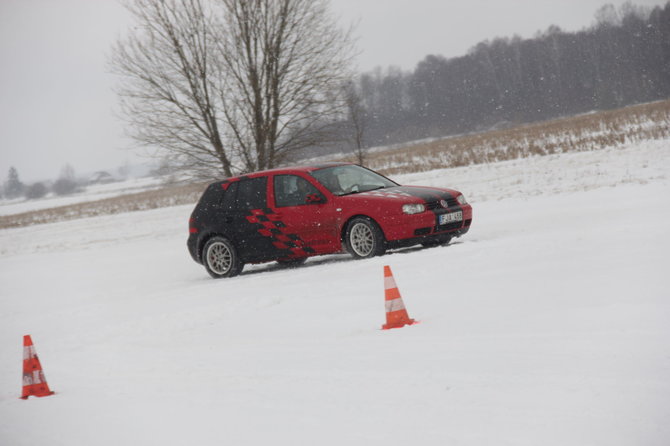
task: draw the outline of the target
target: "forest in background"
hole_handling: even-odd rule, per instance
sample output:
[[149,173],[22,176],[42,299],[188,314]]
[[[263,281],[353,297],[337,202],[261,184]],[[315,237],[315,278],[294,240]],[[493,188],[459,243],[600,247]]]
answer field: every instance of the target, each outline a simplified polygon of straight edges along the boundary
[[617,9],[610,5],[603,6],[595,15],[594,26],[577,32],[565,32],[554,26],[530,39],[500,38],[479,43],[463,56],[449,59],[435,55],[426,56],[411,73],[396,68],[379,69],[361,75],[356,86],[360,110],[356,118],[364,129],[363,145],[368,147],[506,127],[592,111],[612,109],[632,104],[654,101],[670,97],[670,1],[664,6],[651,9],[628,3]]

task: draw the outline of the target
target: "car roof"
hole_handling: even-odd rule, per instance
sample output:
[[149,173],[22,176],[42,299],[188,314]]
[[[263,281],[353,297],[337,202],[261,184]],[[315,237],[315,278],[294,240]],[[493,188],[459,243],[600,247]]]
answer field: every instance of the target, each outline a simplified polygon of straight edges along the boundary
[[223,181],[232,181],[247,178],[254,178],[271,174],[284,174],[307,173],[323,168],[347,165],[353,165],[353,163],[339,162],[330,162],[326,163],[323,163],[311,165],[293,166],[276,168],[260,171],[252,172],[224,179]]

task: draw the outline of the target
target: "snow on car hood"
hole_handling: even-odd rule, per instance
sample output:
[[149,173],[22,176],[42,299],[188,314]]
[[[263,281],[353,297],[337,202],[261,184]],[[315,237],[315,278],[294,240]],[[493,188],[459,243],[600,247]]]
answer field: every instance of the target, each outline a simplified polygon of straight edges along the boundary
[[[438,201],[442,199],[456,198],[458,192],[454,190],[428,187],[406,186],[393,187],[364,192],[355,195],[353,196],[373,197],[377,197],[385,199],[394,199],[406,202],[412,198],[417,198],[425,202],[429,202]],[[418,202],[420,200],[410,200]]]

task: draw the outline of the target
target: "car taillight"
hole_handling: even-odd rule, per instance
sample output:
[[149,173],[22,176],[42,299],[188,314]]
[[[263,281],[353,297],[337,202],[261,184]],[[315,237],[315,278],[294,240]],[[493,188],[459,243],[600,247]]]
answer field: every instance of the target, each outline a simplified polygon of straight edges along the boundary
[[189,233],[193,234],[198,233],[198,229],[195,226],[195,220],[194,218],[190,218],[189,221]]

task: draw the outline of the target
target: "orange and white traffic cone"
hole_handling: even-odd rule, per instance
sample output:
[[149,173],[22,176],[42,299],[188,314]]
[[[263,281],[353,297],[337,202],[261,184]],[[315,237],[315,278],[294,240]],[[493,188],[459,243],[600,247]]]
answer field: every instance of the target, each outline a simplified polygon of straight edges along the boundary
[[418,322],[413,319],[410,319],[406,310],[401,296],[389,266],[384,266],[385,305],[386,311],[386,324],[382,325],[382,329],[400,328],[406,325],[411,325]]
[[54,394],[49,388],[39,360],[32,342],[30,335],[24,335],[23,367],[23,387],[21,399],[26,399],[30,396],[42,397]]

